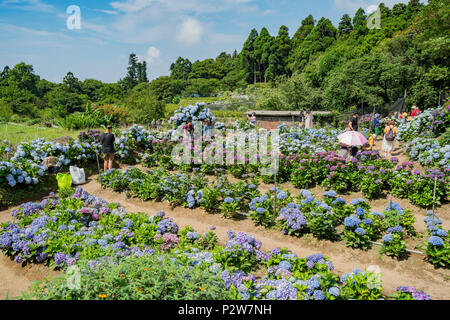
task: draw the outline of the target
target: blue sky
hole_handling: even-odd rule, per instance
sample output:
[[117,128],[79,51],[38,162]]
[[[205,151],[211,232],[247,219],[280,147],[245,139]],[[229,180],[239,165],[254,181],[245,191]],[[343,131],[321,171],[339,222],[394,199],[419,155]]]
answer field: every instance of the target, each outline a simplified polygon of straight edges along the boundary
[[[134,52],[149,65],[148,74],[150,79],[169,74],[169,65],[180,56],[188,58],[192,61],[216,57],[221,51],[232,53],[235,49],[239,52],[251,29],[255,27],[258,31],[265,26],[272,35],[276,35],[280,26],[284,24],[289,27],[291,37],[300,25],[301,20],[311,13],[317,21],[323,16],[330,19],[336,27],[343,13],[354,14],[359,7],[366,9],[383,1],[389,7],[398,2],[408,3],[407,0],[208,0],[76,0],[65,1],[34,0],[0,0],[0,68],[6,65],[13,66],[22,61],[33,65],[36,74],[50,81],[60,82],[67,72],[71,71],[81,80],[92,78],[114,83],[125,76],[129,53]],[[81,28],[70,30],[66,23],[70,15],[66,11],[70,5],[77,5],[81,11]]]

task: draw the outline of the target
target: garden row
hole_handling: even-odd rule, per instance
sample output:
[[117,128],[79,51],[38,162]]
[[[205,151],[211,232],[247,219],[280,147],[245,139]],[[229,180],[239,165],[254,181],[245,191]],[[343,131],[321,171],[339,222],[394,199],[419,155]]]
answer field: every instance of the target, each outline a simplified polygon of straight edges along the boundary
[[[420,300],[431,299],[428,295],[412,287],[399,287],[395,295],[389,297],[382,294],[380,274],[356,269],[341,276],[333,273],[333,265],[329,259],[318,253],[302,259],[287,249],[279,248],[265,252],[261,251],[261,242],[251,236],[241,232],[228,231],[229,241],[223,246],[219,245],[212,225],[209,232],[201,235],[188,226],[181,231],[176,223],[161,211],[150,217],[142,213],[129,213],[118,204],[109,203],[78,188],[74,190],[61,190],[59,199],[52,194],[49,198],[37,203],[26,203],[13,212],[14,221],[2,224],[0,235],[0,248],[19,263],[43,263],[66,271],[64,278],[43,281],[34,285],[29,293],[23,294],[22,299],[228,299],[311,299],[318,300],[331,299],[399,299]],[[74,267],[80,272],[81,278],[72,286],[66,284],[73,279]],[[251,274],[256,270],[263,271],[265,275],[258,279]]]
[[[415,217],[409,210],[405,210],[392,201],[383,213],[371,212],[369,204],[363,199],[355,199],[349,204],[334,191],[326,191],[324,200],[316,199],[308,190],[302,190],[299,196],[291,196],[289,192],[273,188],[264,195],[258,189],[258,179],[247,180],[234,183],[227,181],[226,177],[219,177],[218,182],[211,182],[202,175],[191,175],[184,173],[171,174],[162,169],[149,170],[145,173],[138,169],[130,167],[122,172],[118,170],[111,170],[98,177],[103,188],[108,188],[118,192],[124,192],[130,197],[136,197],[142,200],[166,201],[175,206],[181,206],[192,209],[200,207],[208,212],[222,214],[226,218],[235,218],[240,213],[248,213],[253,223],[269,228],[278,228],[285,234],[300,236],[309,233],[318,238],[336,241],[343,239],[348,247],[368,250],[374,241],[383,240],[382,252],[388,255],[403,258],[407,256],[406,243],[407,238],[416,234],[414,227]],[[432,222],[436,225],[429,229],[430,237],[441,237],[435,242],[430,238],[427,252],[429,261],[438,266],[449,267],[450,245],[447,233],[439,227],[443,222],[436,218]],[[338,234],[337,227],[344,225],[344,234]]]

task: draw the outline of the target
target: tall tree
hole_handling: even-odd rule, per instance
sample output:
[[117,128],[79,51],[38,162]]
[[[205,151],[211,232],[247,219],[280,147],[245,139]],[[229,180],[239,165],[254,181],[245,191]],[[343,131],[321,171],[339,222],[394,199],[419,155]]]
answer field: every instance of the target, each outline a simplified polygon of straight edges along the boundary
[[312,15],[310,15],[303,20],[302,19],[301,25],[294,35],[292,39],[293,45],[293,47],[298,47],[305,38],[310,34],[313,29],[315,25],[315,21]]
[[321,18],[310,34],[294,52],[294,68],[296,69],[291,71],[303,70],[306,65],[312,58],[316,53],[324,51],[333,44],[336,39],[337,30],[332,24],[330,20],[325,18]]
[[40,78],[40,77],[34,74],[34,70],[32,65],[28,65],[22,62],[14,66],[14,68],[7,70],[5,74],[5,78],[9,86],[15,86],[22,90],[26,90],[36,95],[37,91],[36,85]]
[[175,63],[172,63],[170,67],[171,75],[172,79],[180,79],[187,80],[190,72],[191,72],[192,64],[189,60],[190,59],[185,59],[179,56]]
[[269,66],[266,71],[265,77],[270,80],[274,79],[277,76],[285,75],[289,75],[288,62],[289,64],[289,56],[292,50],[292,42],[289,36],[289,29],[284,25],[280,27],[280,28],[277,36],[272,47],[271,54],[269,58]]
[[267,29],[268,28],[263,27],[257,38],[255,39],[254,48],[254,53],[255,61],[257,66],[256,73],[256,82],[261,82],[266,80],[264,78],[265,72],[269,65],[269,58],[272,53],[272,50],[274,50],[274,38],[270,34]]
[[75,77],[73,73],[69,71],[63,79],[63,85],[70,91],[76,93],[81,93],[81,85],[79,79]]
[[352,21],[349,15],[348,14],[344,14],[340,21],[338,28],[338,32],[339,36],[342,36],[351,32],[353,28]]
[[244,44],[243,48],[240,54],[241,64],[244,71],[246,81],[249,83],[256,83],[257,69],[257,63],[255,55],[255,47],[254,47],[256,39],[258,36],[258,32],[256,29],[252,29],[249,36]]
[[145,61],[143,61],[137,64],[137,73],[138,83],[148,83],[147,70],[147,62]]
[[125,78],[123,80],[123,84],[125,88],[127,91],[132,89],[138,82],[138,58],[136,54],[132,53],[131,53],[129,57],[129,61],[127,70],[127,74]]
[[367,16],[364,10],[365,9],[359,8],[355,14],[355,15],[353,18],[353,25],[355,29],[358,29],[363,28],[367,26]]
[[[5,66],[3,70],[0,74],[0,81],[6,79],[6,78],[8,75],[10,69],[9,66]],[[1,81],[0,83],[1,85]]]

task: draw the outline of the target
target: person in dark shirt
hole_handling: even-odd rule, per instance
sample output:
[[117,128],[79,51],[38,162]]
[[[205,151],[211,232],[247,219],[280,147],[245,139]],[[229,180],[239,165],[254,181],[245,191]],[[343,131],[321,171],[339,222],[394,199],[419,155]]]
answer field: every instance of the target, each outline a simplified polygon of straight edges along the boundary
[[108,125],[106,132],[104,133],[100,136],[100,142],[102,146],[102,150],[104,157],[104,171],[111,170],[112,168],[114,158],[115,150],[114,145],[115,137],[112,133],[112,126]]
[[354,113],[353,117],[352,118],[349,123],[350,128],[354,131],[358,131],[359,128],[358,123],[358,113]]

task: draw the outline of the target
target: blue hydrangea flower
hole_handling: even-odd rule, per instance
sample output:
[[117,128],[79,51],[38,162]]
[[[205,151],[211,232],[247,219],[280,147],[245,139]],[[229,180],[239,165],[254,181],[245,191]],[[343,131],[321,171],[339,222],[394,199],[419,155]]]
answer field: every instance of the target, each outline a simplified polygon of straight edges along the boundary
[[384,235],[382,239],[382,242],[389,242],[393,240],[393,237],[391,233]]
[[315,300],[323,300],[325,299],[325,295],[322,290],[315,290],[313,294]]
[[266,209],[261,207],[259,207],[255,210],[260,214],[262,214],[266,212]]
[[229,197],[228,197],[224,199],[224,202],[227,203],[231,203],[235,200],[233,198]]
[[352,215],[350,216],[345,218],[344,221],[344,226],[352,228],[358,226],[361,222],[361,221],[356,215]]
[[335,198],[337,197],[337,193],[335,191],[332,190],[324,192],[324,196],[330,198]]
[[332,287],[328,289],[329,294],[333,296],[338,297],[340,294],[340,289],[337,287]]
[[287,270],[291,270],[292,266],[291,263],[290,263],[287,261],[281,261],[279,265],[280,268]]
[[442,246],[444,243],[443,239],[441,237],[437,236],[431,236],[428,241],[431,245],[438,246]]

